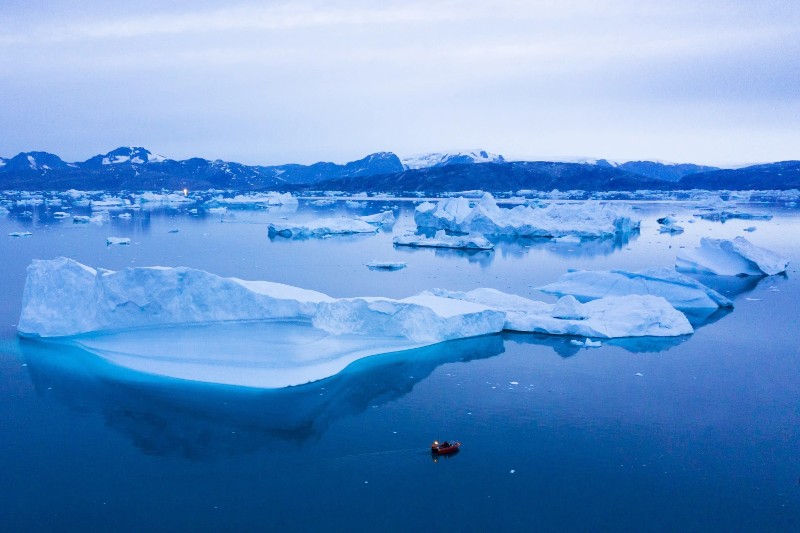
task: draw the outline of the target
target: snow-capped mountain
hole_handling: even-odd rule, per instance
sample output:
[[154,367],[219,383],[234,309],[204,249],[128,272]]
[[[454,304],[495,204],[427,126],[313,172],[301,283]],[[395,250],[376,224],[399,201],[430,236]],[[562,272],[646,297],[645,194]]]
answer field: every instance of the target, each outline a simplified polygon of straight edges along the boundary
[[140,147],[120,147],[105,154],[97,155],[82,163],[82,166],[89,168],[107,165],[118,165],[123,164],[140,165],[163,162],[167,159],[162,156],[155,154],[144,148]]
[[407,157],[401,160],[404,168],[408,170],[439,167],[451,165],[489,163],[505,163],[506,161],[502,155],[495,154],[482,150],[470,150],[466,151],[430,153]]
[[35,151],[30,152],[23,152],[9,159],[4,159],[0,167],[3,172],[28,171],[33,171],[41,173],[45,173],[52,170],[67,168],[69,165],[56,155],[45,152]]

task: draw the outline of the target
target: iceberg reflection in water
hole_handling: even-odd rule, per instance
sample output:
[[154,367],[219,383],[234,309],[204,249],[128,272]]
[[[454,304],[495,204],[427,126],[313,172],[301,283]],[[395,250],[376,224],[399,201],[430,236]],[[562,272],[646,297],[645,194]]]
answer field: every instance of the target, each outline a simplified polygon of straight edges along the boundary
[[20,339],[20,348],[38,394],[53,396],[76,411],[101,413],[110,428],[127,437],[148,455],[179,456],[195,460],[211,459],[223,455],[241,455],[284,441],[295,442],[318,437],[337,419],[359,413],[371,406],[381,405],[401,398],[441,365],[493,357],[505,351],[501,335],[491,335],[445,342],[421,348],[390,353],[359,359],[334,376],[307,385],[265,390],[207,384],[173,379],[136,372],[113,365],[76,345]]

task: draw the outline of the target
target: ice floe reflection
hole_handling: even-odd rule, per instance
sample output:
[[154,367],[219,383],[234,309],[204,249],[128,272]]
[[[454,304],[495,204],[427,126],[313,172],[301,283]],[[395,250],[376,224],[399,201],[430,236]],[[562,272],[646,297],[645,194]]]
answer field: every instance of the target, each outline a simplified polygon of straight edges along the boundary
[[102,414],[108,427],[128,438],[146,454],[181,457],[193,460],[208,460],[223,456],[248,454],[262,448],[297,443],[318,437],[336,420],[400,398],[409,392],[441,365],[493,357],[504,352],[503,338],[498,334],[457,340],[417,349],[379,355],[358,360],[335,376],[306,385],[278,389],[260,390],[183,381],[134,372],[114,365],[74,345],[20,339],[20,349],[35,388],[40,395],[51,395],[75,411]]

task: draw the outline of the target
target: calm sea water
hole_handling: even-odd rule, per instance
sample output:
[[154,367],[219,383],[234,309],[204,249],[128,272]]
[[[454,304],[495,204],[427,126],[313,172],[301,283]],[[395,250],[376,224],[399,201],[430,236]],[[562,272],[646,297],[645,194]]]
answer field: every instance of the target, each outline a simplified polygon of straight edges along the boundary
[[[800,348],[797,331],[799,311],[800,213],[781,205],[748,205],[741,209],[774,214],[771,221],[730,220],[724,224],[698,220],[693,204],[632,203],[644,220],[639,234],[627,239],[577,244],[524,240],[499,242],[495,252],[471,254],[449,251],[393,249],[390,230],[374,236],[300,240],[268,239],[267,221],[378,212],[386,202],[371,202],[362,209],[300,207],[298,211],[279,209],[192,215],[184,209],[137,210],[129,220],[113,215],[103,227],[52,218],[53,207],[37,206],[29,219],[14,212],[0,219],[0,521],[4,531],[64,530],[318,530],[323,531],[504,530],[799,531],[800,527]],[[225,276],[270,280],[322,291],[337,297],[372,295],[402,297],[435,287],[459,290],[486,287],[551,300],[534,289],[570,269],[670,267],[679,248],[696,246],[701,236],[732,238],[738,234],[787,256],[792,262],[786,277],[703,279],[735,300],[735,310],[715,317],[687,338],[608,341],[598,348],[580,349],[564,338],[516,334],[488,336],[360,360],[337,376],[301,387],[263,391],[196,384],[132,374],[85,354],[17,339],[14,326],[19,314],[26,267],[32,259],[68,256],[89,265],[111,269],[156,265],[197,267]],[[460,439],[463,450],[454,457],[433,462],[427,447],[436,438]],[[687,231],[679,236],[659,235],[656,217],[674,213]],[[411,203],[388,201],[400,216],[394,234],[413,228]],[[372,272],[363,265],[372,259],[406,261],[409,268],[395,272]],[[106,247],[107,236],[131,237],[132,245]],[[11,231],[32,231],[31,237],[8,238]]]

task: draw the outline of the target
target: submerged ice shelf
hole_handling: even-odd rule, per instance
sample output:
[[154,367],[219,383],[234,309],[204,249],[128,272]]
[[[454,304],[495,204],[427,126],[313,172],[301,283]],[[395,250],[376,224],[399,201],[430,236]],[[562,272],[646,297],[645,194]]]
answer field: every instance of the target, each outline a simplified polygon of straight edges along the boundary
[[[124,367],[141,372],[193,380],[257,387],[280,387],[300,384],[334,375],[359,358],[508,330],[591,337],[680,336],[694,331],[685,317],[664,299],[653,295],[623,295],[582,304],[570,296],[551,305],[485,288],[461,294],[437,289],[401,299],[377,297],[334,298],[322,293],[276,283],[225,278],[194,268],[139,267],[116,271],[94,269],[67,258],[33,261],[28,270],[17,334],[24,337],[45,338],[74,345]],[[236,339],[219,338],[219,328],[238,331]]]

